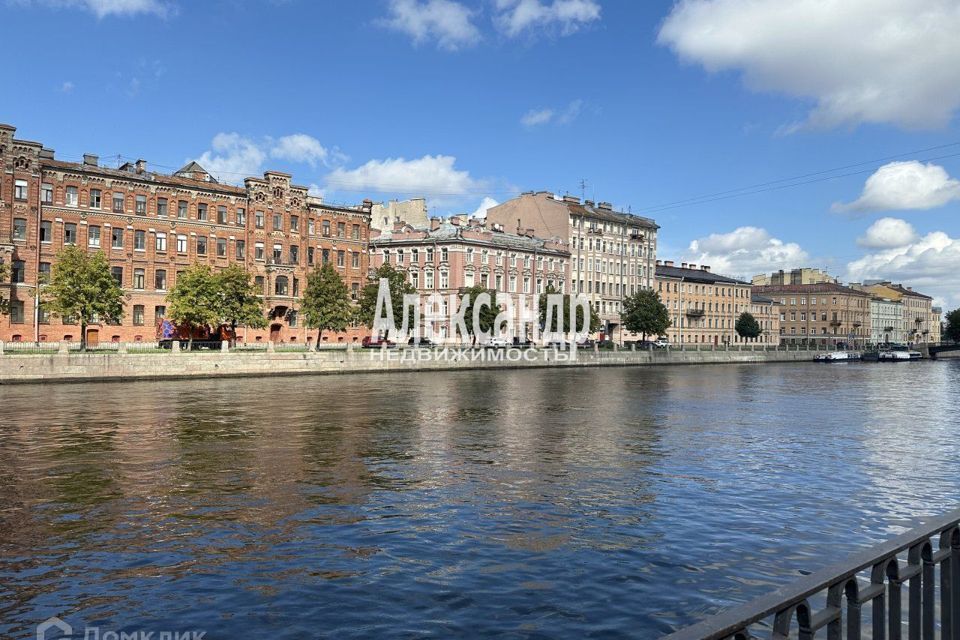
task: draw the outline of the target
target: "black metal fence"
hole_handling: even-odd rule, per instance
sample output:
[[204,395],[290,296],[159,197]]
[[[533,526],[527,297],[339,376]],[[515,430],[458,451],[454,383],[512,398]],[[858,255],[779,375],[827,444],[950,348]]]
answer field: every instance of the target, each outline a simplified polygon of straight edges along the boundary
[[871,638],[875,640],[899,640],[905,636],[911,640],[960,640],[960,509],[929,521],[921,526],[838,564],[828,567],[756,600],[729,610],[667,636],[668,640],[744,640],[764,636],[779,640],[795,637],[804,640],[813,639],[818,633],[829,640]]

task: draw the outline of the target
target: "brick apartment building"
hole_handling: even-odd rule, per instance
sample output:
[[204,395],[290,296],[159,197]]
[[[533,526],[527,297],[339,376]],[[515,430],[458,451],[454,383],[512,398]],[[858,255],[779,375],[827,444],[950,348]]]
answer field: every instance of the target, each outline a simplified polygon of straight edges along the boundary
[[[521,294],[531,297],[546,291],[547,287],[552,286],[562,293],[567,291],[570,266],[570,251],[566,245],[556,240],[546,240],[534,237],[532,230],[524,234],[507,233],[500,225],[481,226],[477,220],[466,220],[464,216],[455,216],[446,221],[433,217],[428,228],[416,228],[398,221],[390,231],[373,231],[370,239],[371,269],[386,263],[406,272],[408,280],[423,295],[438,293],[444,296],[444,313],[449,312],[446,306],[449,294],[457,294],[461,289],[479,286],[515,296]],[[436,330],[446,339],[447,323],[440,323]]]
[[[88,328],[89,341],[153,341],[157,321],[167,313],[166,295],[175,285],[179,272],[199,262],[217,269],[239,263],[251,273],[262,290],[267,329],[238,331],[241,341],[312,341],[316,333],[305,328],[297,313],[309,270],[328,261],[334,264],[355,296],[367,277],[370,202],[358,207],[333,207],[309,196],[306,187],[293,185],[289,174],[267,171],[262,178],[246,178],[243,188],[219,183],[194,161],[170,176],[150,171],[142,159],[113,169],[101,166],[95,156],[85,155],[82,162],[63,162],[40,143],[16,139],[14,127],[0,124],[0,260],[11,266],[11,282],[1,284],[11,302],[11,315],[0,318],[0,341],[79,341],[80,326],[45,312],[42,302],[42,282],[48,278],[57,253],[67,244],[104,252],[125,294],[125,315],[120,325],[94,324]],[[364,333],[359,328],[328,338],[332,341],[356,340]]]

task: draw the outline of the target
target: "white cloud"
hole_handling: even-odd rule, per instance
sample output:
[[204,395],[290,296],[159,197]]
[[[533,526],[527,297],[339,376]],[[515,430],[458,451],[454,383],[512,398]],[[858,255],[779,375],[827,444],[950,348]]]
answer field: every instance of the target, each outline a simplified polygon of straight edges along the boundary
[[270,152],[271,157],[299,163],[305,163],[314,168],[319,163],[326,163],[329,155],[327,149],[315,138],[306,134],[299,133],[282,137],[277,140]]
[[521,124],[526,127],[534,127],[540,125],[549,123],[555,115],[553,110],[548,108],[543,109],[533,109],[527,112],[521,119]]
[[865,235],[857,239],[857,244],[863,247],[877,249],[885,249],[901,247],[914,243],[918,238],[917,234],[912,225],[901,219],[887,217],[876,220],[866,231]]
[[685,260],[693,263],[710,265],[712,271],[737,277],[748,278],[756,274],[805,266],[810,257],[797,243],[786,243],[779,239],[773,237],[764,229],[746,225],[726,234],[714,234],[694,240],[689,245]]
[[417,45],[427,41],[434,41],[440,49],[454,50],[474,45],[481,40],[481,34],[472,21],[474,12],[459,2],[451,0],[390,0],[389,16],[379,22],[382,26],[409,35]]
[[72,81],[64,81],[61,86],[61,92],[66,93],[70,93],[74,90],[75,86]]
[[832,208],[835,212],[852,212],[929,209],[942,206],[954,200],[960,200],[960,181],[951,178],[943,167],[930,163],[924,164],[918,161],[891,162],[881,167],[867,179],[861,197],[852,203],[835,203]]
[[862,281],[866,279],[884,279],[907,283],[921,293],[932,296],[939,305],[960,306],[960,290],[956,283],[956,275],[960,270],[960,239],[951,237],[942,231],[934,231],[905,245],[876,251],[848,264],[846,277],[847,281]]
[[947,125],[960,102],[960,5],[956,0],[765,0],[679,0],[658,32],[658,42],[668,46],[682,59],[703,65],[708,71],[738,70],[751,90],[776,92],[817,101],[803,126],[821,128],[864,123],[890,123],[909,128],[939,128]]
[[215,177],[222,182],[238,183],[246,177],[259,175],[262,171],[263,163],[267,156],[263,148],[252,140],[237,133],[219,133],[214,137],[211,145],[212,149],[205,152],[196,160]]
[[570,35],[584,25],[600,19],[601,9],[596,0],[556,0],[546,3],[539,0],[497,0],[496,6],[499,13],[495,16],[494,20],[499,29],[509,37],[515,37],[526,31],[540,28],[557,30],[561,35]]
[[574,121],[579,115],[583,107],[583,101],[578,99],[569,103],[564,109],[557,111],[551,108],[533,109],[527,112],[521,119],[521,124],[526,127],[531,128],[552,123],[562,125],[568,124]]
[[488,196],[483,198],[480,204],[477,208],[471,215],[471,217],[478,218],[486,218],[487,211],[489,208],[499,205],[498,201]]
[[327,176],[326,183],[327,190],[364,191],[372,191],[390,193],[401,193],[443,196],[453,196],[462,195],[482,185],[471,177],[468,171],[457,170],[455,166],[456,158],[452,156],[427,155],[417,159],[391,158],[383,160],[371,160],[359,167],[352,169],[337,168]]
[[311,183],[308,188],[308,195],[313,197],[317,197],[323,199],[326,195],[326,190],[322,188],[316,183]]
[[164,18],[174,16],[177,12],[177,6],[167,0],[13,0],[14,4],[25,6],[39,5],[50,8],[78,8],[88,10],[100,19],[112,16],[120,16],[127,17],[143,14],[154,15]]

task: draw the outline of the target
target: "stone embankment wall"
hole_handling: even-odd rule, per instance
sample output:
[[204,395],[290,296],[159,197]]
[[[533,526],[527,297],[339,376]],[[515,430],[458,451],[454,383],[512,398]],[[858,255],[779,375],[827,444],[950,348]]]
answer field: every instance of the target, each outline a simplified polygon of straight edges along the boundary
[[706,350],[700,351],[578,351],[574,359],[570,353],[550,350],[461,350],[453,347],[449,349],[406,349],[380,350],[372,349],[325,350],[318,352],[227,352],[135,353],[99,352],[89,353],[11,354],[0,355],[0,384],[78,381],[115,381],[204,377],[257,377],[275,375],[337,374],[403,371],[425,371],[497,368],[574,367],[787,362],[812,361],[815,351]]

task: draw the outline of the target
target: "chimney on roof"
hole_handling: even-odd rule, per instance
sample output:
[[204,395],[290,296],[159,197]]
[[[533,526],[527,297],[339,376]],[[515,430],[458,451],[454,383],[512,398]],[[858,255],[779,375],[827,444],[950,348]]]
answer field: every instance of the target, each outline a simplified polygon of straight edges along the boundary
[[370,199],[363,199],[361,207],[361,211],[366,213],[370,213],[372,209],[373,203]]
[[146,172],[146,161],[142,159],[138,159],[135,163],[135,170],[137,174],[142,174]]
[[39,157],[42,159],[50,159],[50,160],[54,159],[55,153],[53,149],[42,147],[39,153]]
[[594,201],[590,200],[584,200],[585,207],[586,206],[592,207],[595,205]]
[[99,159],[97,155],[91,154],[83,154],[83,165],[93,167],[97,167]]
[[598,208],[603,210],[612,211],[612,204],[608,202],[600,202],[597,206],[598,206]]
[[663,264],[667,267],[673,267],[674,265],[674,261],[670,260],[665,260]]
[[441,222],[441,218],[435,216],[430,218],[430,227],[431,231],[435,231],[440,228]]
[[563,198],[563,202],[579,204],[581,200],[577,197],[572,195],[564,195]]
[[710,266],[708,265],[701,265],[701,270],[705,272],[709,272],[710,270]]
[[697,269],[697,265],[694,263],[689,263],[688,266],[689,269],[695,270]]
[[688,268],[688,263],[685,262],[681,262],[681,268],[685,268],[684,269]]
[[658,259],[655,262],[656,266],[661,266],[662,264],[662,260]]
[[533,238],[535,232],[533,228],[527,228],[525,231],[525,235],[528,237]]

